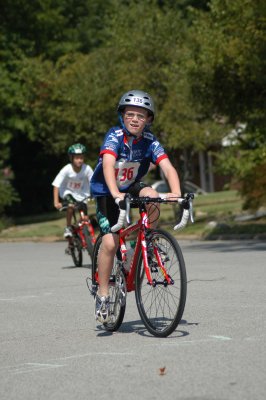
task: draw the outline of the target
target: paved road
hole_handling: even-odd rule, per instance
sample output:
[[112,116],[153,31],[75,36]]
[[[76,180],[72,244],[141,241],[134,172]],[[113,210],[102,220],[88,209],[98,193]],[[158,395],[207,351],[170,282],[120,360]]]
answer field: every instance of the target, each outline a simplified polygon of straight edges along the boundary
[[[88,264],[81,268],[73,268],[70,258],[64,254],[64,243],[0,243],[1,280],[0,287],[0,356],[0,400],[17,400],[124,399],[182,399],[190,400],[265,399],[266,385],[265,336],[266,300],[266,242],[181,242],[187,266],[188,282],[188,297],[183,319],[176,332],[166,339],[154,338],[144,329],[137,312],[133,293],[129,294],[125,320],[119,332],[111,334],[99,329],[93,320],[93,303],[86,287],[85,279],[89,273],[89,256],[85,260]],[[159,369],[165,367],[165,375],[159,375]]]

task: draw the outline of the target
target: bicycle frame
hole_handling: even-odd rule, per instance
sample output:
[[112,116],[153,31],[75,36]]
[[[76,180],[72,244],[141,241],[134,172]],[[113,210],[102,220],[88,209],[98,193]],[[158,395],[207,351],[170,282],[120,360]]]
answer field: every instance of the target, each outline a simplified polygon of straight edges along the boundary
[[129,292],[135,290],[135,273],[140,250],[142,253],[145,273],[148,280],[148,284],[155,286],[158,284],[165,284],[163,285],[173,284],[173,280],[171,278],[167,273],[157,248],[154,248],[154,253],[156,257],[158,265],[162,273],[164,278],[164,282],[155,282],[152,278],[148,262],[147,253],[147,246],[145,234],[145,230],[150,229],[150,226],[146,209],[142,206],[140,209],[140,219],[135,223],[119,231],[119,244],[123,263],[126,259],[127,248],[126,250],[126,237],[136,231],[140,231],[138,233],[135,249],[131,260],[130,269],[126,276],[127,291]]
[[[83,231],[83,226],[85,225],[88,227],[89,233],[92,239],[93,244],[95,244],[96,240],[95,236],[95,232],[88,215],[88,219],[85,219],[85,214],[83,210],[78,210],[80,215],[80,219],[77,223],[76,213],[75,215],[75,208],[74,210],[73,217],[74,221],[74,225],[72,225],[72,228],[73,232],[79,236],[81,240],[83,249],[84,248],[88,247],[87,246],[85,238]],[[73,238],[69,238],[70,240]]]
[[[166,337],[175,330],[182,317],[186,301],[187,281],[185,264],[182,252],[175,238],[168,232],[162,229],[153,227],[153,223],[148,220],[153,213],[150,207],[146,208],[146,204],[152,204],[158,209],[155,203],[178,203],[182,208],[182,215],[180,220],[174,227],[175,231],[185,227],[189,219],[193,222],[192,206],[193,194],[188,194],[183,198],[179,197],[175,199],[125,196],[125,200],[115,199],[120,209],[117,223],[110,228],[111,233],[118,233],[114,240],[118,245],[115,259],[113,261],[112,269],[109,279],[109,298],[110,316],[108,320],[98,315],[98,308],[96,314],[96,319],[100,321],[106,330],[112,332],[118,330],[123,321],[126,305],[126,294],[131,291],[135,291],[137,307],[141,318],[148,331],[156,337]],[[88,283],[89,277],[86,279],[88,288],[97,302],[97,294],[100,283],[98,271],[99,263],[99,255],[103,238],[100,234],[97,239],[92,258],[91,289]],[[126,241],[131,239],[133,232],[137,235],[135,248],[132,256],[132,249],[128,250],[126,246]],[[130,224],[130,209],[137,207],[139,212],[139,217],[137,222]],[[154,213],[154,222],[158,219],[158,213]],[[126,222],[130,225],[125,228]]]

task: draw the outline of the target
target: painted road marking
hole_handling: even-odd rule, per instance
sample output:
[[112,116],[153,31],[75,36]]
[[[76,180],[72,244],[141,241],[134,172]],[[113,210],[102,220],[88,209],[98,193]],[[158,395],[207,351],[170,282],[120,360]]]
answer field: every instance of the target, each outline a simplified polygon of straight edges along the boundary
[[[167,346],[171,345],[175,346],[190,345],[188,344],[194,345],[200,343],[205,343],[221,341],[227,341],[234,340],[231,338],[226,336],[214,335],[208,335],[208,338],[204,339],[187,340],[183,340],[179,338],[179,341],[175,340],[174,342],[173,340],[169,341],[161,342],[160,345],[163,346]],[[154,344],[149,344],[145,346],[154,346]]]
[[48,361],[61,361],[71,359],[75,359],[93,356],[95,355],[98,356],[120,356],[131,356],[135,353],[131,352],[89,352],[91,353],[79,354],[70,356],[55,358]]
[[232,338],[224,336],[209,335],[209,337],[211,337],[221,340],[225,341],[230,340],[232,340]]
[[[20,374],[31,373],[39,371],[43,371],[51,369],[65,367],[69,364],[59,364],[60,361],[65,361],[73,359],[77,359],[94,356],[121,356],[123,357],[128,356],[132,356],[135,354],[132,352],[89,352],[91,353],[79,354],[47,360],[49,363],[39,363],[35,362],[19,364],[14,366],[1,367],[0,370],[5,373],[7,371],[14,375]],[[53,361],[58,363],[54,364],[52,363]]]
[[[116,356],[120,357],[131,356],[135,356],[138,354],[135,352],[91,352],[87,353],[81,354],[76,354],[63,357],[58,357],[53,359],[49,359],[46,363],[39,363],[35,362],[20,364],[16,366],[12,366],[0,367],[0,369],[3,372],[7,371],[12,374],[17,374],[30,373],[39,371],[43,371],[55,368],[60,368],[68,366],[70,364],[59,364],[63,361],[79,359],[94,356]],[[203,339],[187,340],[183,340],[160,341],[160,343],[154,343],[145,345],[145,347],[156,346],[171,346],[194,345],[202,343],[233,341],[233,338],[227,336],[219,335],[209,335]],[[254,337],[249,337],[241,339],[246,341],[250,340],[254,340],[259,339]]]
[[0,298],[0,301],[18,301],[26,299],[37,298],[50,295],[53,293],[45,293],[41,295],[28,295],[20,296],[9,298]]
[[36,371],[52,369],[57,368],[64,367],[65,365],[41,363],[26,363],[14,367],[14,368],[9,371],[10,372],[13,374],[22,374],[36,372]]

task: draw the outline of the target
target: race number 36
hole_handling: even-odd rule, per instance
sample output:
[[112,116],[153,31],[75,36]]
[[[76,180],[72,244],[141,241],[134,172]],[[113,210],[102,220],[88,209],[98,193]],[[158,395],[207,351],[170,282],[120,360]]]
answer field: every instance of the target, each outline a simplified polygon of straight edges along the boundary
[[131,181],[133,177],[134,173],[134,167],[129,167],[131,168],[121,168],[123,169],[116,168],[115,171],[116,179],[122,183],[126,181]]
[[115,167],[115,175],[118,188],[119,187],[125,187],[129,185],[134,182],[138,173],[139,167],[140,166],[139,162],[131,162],[117,161]]

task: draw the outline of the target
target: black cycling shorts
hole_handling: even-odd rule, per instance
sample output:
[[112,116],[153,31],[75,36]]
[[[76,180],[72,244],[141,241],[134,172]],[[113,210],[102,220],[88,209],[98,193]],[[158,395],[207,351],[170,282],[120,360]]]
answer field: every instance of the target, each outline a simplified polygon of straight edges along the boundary
[[68,204],[72,204],[74,205],[78,203],[78,210],[83,211],[86,216],[88,212],[87,206],[84,202],[80,202],[80,203],[75,200],[75,199],[71,194],[67,194],[64,198],[63,200],[67,202]]
[[[115,199],[110,195],[106,196],[96,197],[96,213],[98,222],[102,235],[109,233],[111,233],[111,227],[117,223],[119,215],[119,206],[115,203]],[[134,182],[129,188],[127,192],[134,197],[138,197],[141,190],[146,187],[151,187],[143,182]]]

